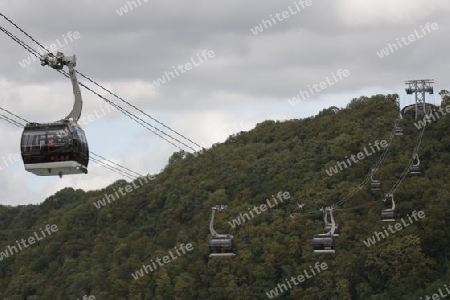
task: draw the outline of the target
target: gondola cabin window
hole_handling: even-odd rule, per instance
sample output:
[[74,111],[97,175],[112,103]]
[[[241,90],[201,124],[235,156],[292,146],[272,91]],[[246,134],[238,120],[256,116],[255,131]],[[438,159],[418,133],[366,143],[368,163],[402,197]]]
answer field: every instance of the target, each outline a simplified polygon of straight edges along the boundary
[[22,145],[23,151],[28,152],[40,152],[43,145],[45,145],[46,136],[46,132],[44,131],[36,131],[32,132],[25,132],[22,138]]

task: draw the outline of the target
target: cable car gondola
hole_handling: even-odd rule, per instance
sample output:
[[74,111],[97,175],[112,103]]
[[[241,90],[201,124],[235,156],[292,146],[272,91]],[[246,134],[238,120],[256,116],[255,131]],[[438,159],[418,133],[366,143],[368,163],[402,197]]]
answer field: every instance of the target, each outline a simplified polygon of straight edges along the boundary
[[235,244],[233,235],[228,234],[224,234],[222,235],[218,235],[214,236],[210,239],[209,248],[209,256],[212,257],[217,257],[221,256],[222,257],[231,257],[236,255],[236,246]]
[[318,234],[313,236],[313,247],[314,253],[318,253],[333,254],[335,253],[335,240],[333,236],[329,234]]
[[69,67],[69,77],[72,83],[75,100],[72,110],[66,118],[52,123],[27,123],[24,129],[21,140],[21,153],[24,164],[25,170],[39,176],[49,176],[74,174],[87,173],[87,169],[89,158],[89,150],[87,141],[83,130],[77,123],[81,115],[82,105],[81,93],[79,87],[74,68],[76,64],[76,56],[67,57],[58,51],[56,55],[48,54],[41,58],[41,65],[48,65],[53,68],[59,70],[65,65]]
[[392,205],[393,206],[389,209],[383,209],[381,212],[381,220],[383,221],[392,222],[390,221],[395,221],[395,204],[393,194],[387,194],[386,197],[391,197]]
[[371,183],[371,190],[380,190],[381,188],[381,181],[379,180],[372,180]]
[[395,135],[398,136],[399,136],[403,135],[403,129],[399,127],[396,127],[395,130]]
[[410,174],[421,174],[420,160],[418,154],[415,154],[415,157],[417,161],[417,163],[410,166]]
[[[332,207],[327,207],[324,212],[325,230],[327,230],[327,225],[331,225],[331,227],[326,234],[318,234],[314,235],[313,240],[313,249],[314,253],[318,253],[333,254],[335,253],[335,240],[334,236],[337,235],[336,230],[336,224],[333,216]],[[331,224],[328,223],[327,218],[327,212],[330,211]]]
[[372,168],[372,173],[370,177],[371,179],[371,190],[380,190],[381,188],[381,181],[379,180],[375,180],[373,179],[374,173],[375,175],[378,170],[378,168],[374,168],[373,170]]
[[24,129],[21,140],[21,152],[25,170],[39,176],[49,176],[87,173],[87,167],[89,159],[89,150],[84,131],[75,123],[68,120],[64,121],[46,124],[34,123],[28,123]]
[[236,246],[233,235],[229,234],[218,234],[214,229],[214,218],[216,210],[226,210],[228,206],[222,205],[218,206],[212,208],[212,213],[210,223],[210,227],[209,225],[211,236],[212,236],[209,243],[209,257],[234,257],[236,254]]
[[412,165],[410,168],[410,174],[421,174],[421,171],[420,166],[416,165]]
[[382,221],[395,221],[395,211],[391,209],[383,209],[381,213],[381,217]]

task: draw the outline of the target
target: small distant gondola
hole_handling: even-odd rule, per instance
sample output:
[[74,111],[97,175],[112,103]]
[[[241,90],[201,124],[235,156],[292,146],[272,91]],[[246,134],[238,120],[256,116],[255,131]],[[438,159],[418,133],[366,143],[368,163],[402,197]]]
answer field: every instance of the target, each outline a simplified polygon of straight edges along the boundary
[[329,234],[318,234],[313,236],[313,247],[314,253],[318,253],[333,254],[335,253],[335,240],[333,236]]
[[209,248],[209,256],[212,257],[232,257],[236,255],[236,247],[233,235],[227,234],[223,234],[225,235],[220,235],[214,236],[210,239]]
[[419,165],[412,165],[410,168],[410,174],[421,174],[421,169]]
[[214,223],[215,211],[217,210],[219,211],[228,209],[226,205],[218,205],[212,208],[212,212],[209,229],[210,229],[211,237],[209,244],[209,257],[234,257],[236,254],[236,246],[235,241],[233,235],[229,234],[219,234],[215,231],[214,227]]
[[382,181],[373,179],[373,177],[376,173],[378,170],[378,168],[373,168],[372,171],[370,178],[371,179],[370,184],[371,190],[380,190],[381,188],[381,182]]
[[[335,239],[334,237],[339,235],[338,226],[335,222],[333,215],[333,207],[327,207],[324,211],[324,220],[325,224],[324,228],[326,233],[322,234],[318,234],[314,235],[313,240],[313,249],[314,253],[322,253],[331,254],[335,253]],[[331,223],[328,222],[327,218],[328,210],[330,213]]]
[[381,220],[383,221],[390,222],[395,221],[395,205],[394,198],[393,194],[388,194],[387,193],[386,198],[390,197],[391,198],[392,206],[390,209],[383,209],[381,212]]
[[379,180],[372,180],[371,183],[371,190],[380,190],[381,188],[381,181]]
[[392,209],[383,209],[381,213],[381,220],[384,221],[395,221],[395,211]]
[[410,174],[421,174],[422,170],[422,169],[420,165],[420,160],[418,154],[415,154],[415,159],[417,160],[416,164],[411,165],[410,168]]

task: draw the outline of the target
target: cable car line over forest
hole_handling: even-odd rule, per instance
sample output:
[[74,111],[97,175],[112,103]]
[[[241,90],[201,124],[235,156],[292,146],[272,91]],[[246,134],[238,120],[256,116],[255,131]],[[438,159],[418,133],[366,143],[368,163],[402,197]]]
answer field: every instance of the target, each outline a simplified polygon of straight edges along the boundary
[[409,161],[403,172],[399,177],[396,183],[392,186],[391,190],[387,193],[387,195],[394,194],[397,189],[405,178],[408,173],[409,173],[415,159],[418,155],[418,151],[422,140],[425,128],[425,126],[424,126],[421,131],[417,140],[412,156]]
[[[349,200],[353,195],[364,187],[370,179],[371,184],[370,186],[371,190],[377,190],[381,189],[381,180],[373,180],[373,175],[379,170],[389,148],[392,143],[395,136],[403,136],[403,129],[397,125],[403,118],[400,112],[396,119],[395,124],[392,130],[388,145],[383,152],[375,166],[371,170],[362,183],[345,197],[332,206],[322,209],[324,213],[325,233],[323,234],[314,235],[313,240],[313,247],[314,253],[320,253],[335,254],[335,241],[334,236],[338,236],[335,233],[337,226],[334,222],[332,212]],[[403,172],[401,174],[388,193],[380,199],[385,203],[389,197],[393,207],[381,210],[381,221],[395,221],[395,209],[394,194],[405,178],[408,173],[413,174],[421,174],[420,163],[418,153],[426,126],[423,127],[418,137],[411,157]],[[330,212],[332,224],[328,223],[327,218],[327,212]],[[414,161],[418,162],[414,165]]]
[[[424,132],[425,127],[423,127],[419,135],[415,146],[412,157],[408,163],[405,170],[391,189],[387,194],[393,194],[398,187],[406,176],[412,165],[413,161],[416,156],[420,146]],[[398,131],[398,123],[402,118],[400,114],[397,118],[389,140],[388,145],[384,150],[375,166],[371,169],[373,170],[376,169],[377,171],[379,170],[388,150],[390,147],[395,136],[399,135],[395,133]],[[356,188],[345,197],[337,202],[337,203],[333,205],[333,209],[337,209],[338,206],[341,206],[348,200],[357,192],[363,188],[369,180],[371,180],[374,173],[372,170],[366,177],[364,181]],[[381,200],[385,199],[383,197]]]
[[[372,181],[373,175],[379,170],[384,159],[395,137],[395,128],[397,128],[398,124],[400,121],[400,117],[397,116],[397,117],[394,124],[394,128],[391,132],[387,147],[384,148],[384,150],[380,156],[380,157],[375,165],[360,184],[345,197],[340,200],[335,204],[333,205],[333,209],[337,209],[338,206],[341,206],[347,201],[355,194],[368,184],[367,183],[367,182]],[[376,170],[375,172],[372,170]]]
[[[115,103],[111,101],[83,83],[79,82],[79,85],[96,95],[117,109],[125,115],[137,123],[174,146],[180,150],[185,151],[182,146],[195,152],[198,151],[191,146],[154,126],[141,118]],[[120,97],[116,94],[107,89],[79,71],[74,71],[95,85],[121,101],[132,107],[149,118],[191,143],[197,147],[202,148],[202,146],[195,142],[149,115],[142,110]],[[19,38],[0,25],[0,30],[20,45],[32,55],[38,58],[41,58],[40,53],[29,46]],[[47,52],[50,57],[54,56],[51,52],[35,39],[7,17],[4,14],[0,13],[1,16],[40,47]],[[64,70],[56,70],[60,73],[69,78],[69,76]],[[172,141],[166,138],[167,137],[173,140]],[[180,144],[178,146],[175,142]]]
[[[22,137],[22,155],[25,165],[25,169],[37,175],[57,175],[81,173],[87,173],[87,166],[89,158],[89,150],[83,131],[76,123],[81,114],[81,97],[78,85],[82,86],[108,103],[139,124],[179,149],[184,151],[181,145],[196,152],[195,148],[185,143],[189,142],[194,145],[201,148],[201,146],[190,139],[172,129],[129,102],[120,97],[82,73],[74,69],[76,57],[67,57],[58,52],[55,56],[41,44],[7,17],[0,13],[1,16],[40,47],[48,52],[43,57],[19,38],[4,28],[0,26],[0,30],[20,45],[31,54],[41,59],[42,65],[48,65],[71,80],[74,87],[75,100],[74,107],[67,117],[57,122],[44,124],[32,123],[26,123]],[[313,242],[314,253],[335,253],[335,242],[334,237],[339,235],[339,228],[334,219],[333,212],[350,199],[370,182],[370,189],[374,191],[381,189],[381,180],[373,178],[379,170],[393,141],[396,136],[403,136],[403,128],[399,127],[399,123],[403,119],[401,110],[396,119],[387,145],[375,165],[367,175],[359,186],[354,189],[345,197],[337,201],[334,205],[326,207],[323,211],[324,217],[324,234],[314,235]],[[394,194],[408,174],[421,174],[418,152],[426,126],[423,126],[415,145],[412,156],[404,170],[389,191],[381,200],[386,201],[390,196],[392,203],[392,208],[382,210],[380,218],[384,221],[395,221],[395,209]],[[209,246],[211,256],[234,256],[236,252],[234,238],[231,234],[217,234],[213,228],[215,212],[222,210],[221,206],[213,207],[210,225],[211,238]],[[185,140],[182,141],[152,125],[146,121],[103,96],[90,87],[77,81],[75,74],[78,74],[97,87],[106,92]],[[77,153],[71,148],[67,155],[53,155],[42,157],[35,152],[36,141],[43,142],[47,147],[49,152],[53,151],[55,146],[60,145],[75,144],[82,145]],[[55,136],[53,131],[64,129],[59,127],[67,127],[72,134],[70,142],[50,140],[50,135]],[[126,168],[126,172],[113,166],[107,165],[110,170],[121,172],[126,176],[135,176],[127,171],[138,174]],[[0,113],[0,118],[20,128],[20,123]],[[93,160],[98,163],[102,159],[112,162],[101,156],[95,154]],[[64,65],[69,67],[69,74],[61,69]],[[41,135],[41,139],[35,136],[39,131]],[[326,218],[330,213],[331,223]],[[166,137],[173,139],[169,141]]]

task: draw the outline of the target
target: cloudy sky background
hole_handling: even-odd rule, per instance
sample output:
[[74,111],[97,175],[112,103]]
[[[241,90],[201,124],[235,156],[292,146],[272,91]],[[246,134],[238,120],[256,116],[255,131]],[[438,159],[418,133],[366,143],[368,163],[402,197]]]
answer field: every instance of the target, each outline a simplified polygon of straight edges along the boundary
[[[116,11],[128,1],[73,1],[51,0],[33,1],[1,0],[0,11],[47,47],[58,39],[64,47],[57,49],[68,55],[77,54],[77,69],[160,121],[205,147],[225,140],[229,134],[253,128],[256,124],[268,119],[278,120],[302,118],[314,115],[331,106],[345,107],[352,98],[376,94],[399,93],[403,107],[414,102],[404,91],[404,80],[434,78],[435,95],[428,96],[428,102],[440,103],[439,90],[449,88],[449,25],[450,2],[446,0],[363,0],[312,0],[312,5],[256,35],[250,31],[264,20],[295,7],[293,0],[202,1],[140,0],[138,7],[120,16]],[[72,107],[73,97],[70,81],[53,70],[36,62],[24,68],[18,63],[30,55],[4,34],[0,32],[0,106],[34,122],[51,122],[65,117]],[[92,151],[142,174],[158,174],[172,153],[180,150],[113,109],[84,127]],[[0,204],[13,205],[39,203],[62,188],[71,187],[92,190],[100,189],[123,177],[91,162],[88,175],[73,175],[62,177],[39,177],[25,171],[21,160],[7,166],[3,158],[20,153],[21,129],[0,119]],[[436,22],[439,28],[382,59],[376,53],[397,39],[412,34],[428,22]],[[152,82],[176,65],[189,63],[205,50],[214,51],[215,57],[158,87]],[[309,85],[318,84],[340,69],[349,71],[351,75],[293,106],[288,101],[302,90],[307,91]],[[93,113],[101,114],[106,104],[103,100],[82,88],[84,118]],[[0,17],[0,25],[14,33],[35,49],[36,45]],[[69,32],[79,32],[80,38],[66,44],[62,38]],[[135,111],[110,96],[114,102]]]

